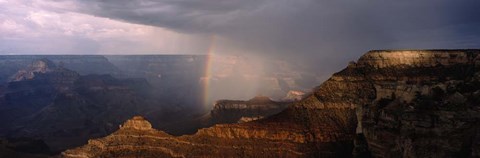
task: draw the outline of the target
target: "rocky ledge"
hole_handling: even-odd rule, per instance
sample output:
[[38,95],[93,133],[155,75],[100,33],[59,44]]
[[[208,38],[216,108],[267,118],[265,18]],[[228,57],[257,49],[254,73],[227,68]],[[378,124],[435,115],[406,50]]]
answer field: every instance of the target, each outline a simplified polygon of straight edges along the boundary
[[480,157],[479,141],[480,91],[480,50],[413,50],[411,51],[370,51],[355,62],[351,62],[348,67],[337,73],[323,83],[311,94],[300,101],[291,104],[280,113],[267,118],[241,124],[223,124],[200,130],[194,135],[175,137],[153,129],[143,130],[145,123],[128,123],[139,124],[139,128],[122,128],[108,137],[92,140],[85,146],[67,151],[61,154],[65,157],[350,157],[354,156],[363,157],[367,156],[382,157]]
[[152,128],[152,127],[151,123],[146,120],[141,116],[136,116],[131,119],[126,121],[123,125],[120,126],[120,129],[127,129],[144,130],[151,130]]
[[211,116],[211,120],[214,124],[225,123],[248,122],[252,120],[256,120],[260,118],[271,116],[278,113],[282,111],[287,107],[290,102],[281,102],[273,101],[269,98],[264,96],[257,96],[247,101],[233,100],[220,100],[215,103],[213,109],[210,114]]

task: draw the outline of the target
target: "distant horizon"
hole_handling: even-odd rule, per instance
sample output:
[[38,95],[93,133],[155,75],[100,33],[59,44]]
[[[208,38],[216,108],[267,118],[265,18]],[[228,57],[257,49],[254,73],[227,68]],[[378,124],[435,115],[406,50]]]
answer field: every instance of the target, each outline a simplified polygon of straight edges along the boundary
[[0,54],[0,56],[36,56],[34,55],[43,56],[158,56],[156,55],[161,56],[208,56],[208,54]]
[[[246,56],[248,55],[228,54],[186,54],[188,53],[182,54],[159,53],[153,54],[154,53],[136,54],[113,54],[115,53],[109,54],[100,54],[102,53],[96,54],[66,54],[68,53],[62,54],[15,54],[11,53],[5,54],[0,53],[0,56],[27,56],[32,55],[53,56],[60,56],[58,55],[65,56],[158,56],[156,55],[165,56],[201,56],[216,55],[237,56]],[[408,48],[403,48],[397,49],[399,48],[385,49],[372,49],[362,53],[370,52],[387,51],[450,51],[455,50],[464,51],[473,50],[471,51],[480,50],[480,46],[479,48],[422,48],[418,49],[412,48],[414,49]]]

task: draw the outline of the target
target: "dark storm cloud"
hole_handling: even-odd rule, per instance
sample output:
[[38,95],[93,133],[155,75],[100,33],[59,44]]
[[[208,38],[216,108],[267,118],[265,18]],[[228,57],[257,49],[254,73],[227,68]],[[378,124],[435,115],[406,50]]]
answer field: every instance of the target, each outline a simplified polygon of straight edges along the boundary
[[218,0],[208,0],[204,1],[194,0],[163,0],[159,1],[149,0],[86,0],[84,1],[77,1],[81,4],[80,11],[100,16],[123,20],[129,22],[150,25],[164,27],[179,31],[196,32],[203,32],[215,30],[217,25],[221,25],[220,23],[230,20],[232,18],[236,18],[235,15],[226,15],[229,14],[236,14],[236,12],[242,14],[256,8],[264,2],[256,0],[234,0],[230,1]]
[[195,33],[218,34],[226,37],[232,42],[234,47],[260,53],[265,56],[291,59],[295,61],[306,61],[310,67],[322,67],[321,71],[333,71],[344,66],[346,61],[355,59],[363,53],[372,49],[417,49],[440,48],[469,48],[480,47],[480,6],[480,1],[474,0],[424,0],[420,1],[408,0],[397,1],[389,0],[357,0],[353,1],[341,0],[330,1],[326,0],[157,0],[86,0],[80,2],[80,11],[86,13],[134,23],[163,27],[186,33]]

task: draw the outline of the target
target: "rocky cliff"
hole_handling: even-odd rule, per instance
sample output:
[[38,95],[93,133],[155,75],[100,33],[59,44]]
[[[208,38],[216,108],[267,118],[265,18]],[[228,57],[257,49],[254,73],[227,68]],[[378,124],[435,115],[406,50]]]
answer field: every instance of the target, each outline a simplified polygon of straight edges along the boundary
[[247,122],[259,119],[276,114],[280,112],[285,109],[290,102],[279,102],[273,101],[269,98],[264,96],[258,96],[246,101],[232,100],[220,100],[215,103],[213,109],[210,114],[212,120],[214,124],[222,123],[226,123]]
[[365,136],[369,150],[374,157],[478,157],[480,149],[479,131],[480,109],[479,103],[480,91],[480,50],[435,50],[433,51],[372,51],[363,56],[351,69],[363,71],[364,78],[375,87],[376,95],[375,99],[370,103],[357,106],[360,121],[359,132]]
[[[118,131],[107,137],[92,140],[85,146],[67,151],[61,154],[65,157],[211,157],[347,157],[355,156],[398,157],[479,157],[479,123],[480,110],[479,106],[480,82],[480,50],[416,50],[414,51],[371,51],[364,55],[356,62],[351,62],[348,67],[334,75],[318,87],[312,94],[297,102],[290,105],[280,113],[265,119],[239,124],[224,124],[200,130],[194,135],[175,137],[150,128],[146,123],[136,123],[142,128],[124,128],[128,122]],[[134,120],[144,120],[135,117]]]

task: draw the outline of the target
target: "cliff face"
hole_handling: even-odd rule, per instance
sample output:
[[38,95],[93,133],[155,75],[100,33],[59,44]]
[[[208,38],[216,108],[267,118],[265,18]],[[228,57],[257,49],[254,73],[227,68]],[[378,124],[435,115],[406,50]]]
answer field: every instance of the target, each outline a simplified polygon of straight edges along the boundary
[[103,157],[107,156],[126,157],[157,157],[161,156],[178,157],[200,157],[204,156],[233,157],[332,157],[358,156],[393,157],[434,157],[479,156],[479,122],[480,110],[479,105],[480,83],[479,77],[480,63],[480,50],[428,50],[424,51],[371,51],[360,58],[357,63],[352,62],[347,68],[335,74],[317,88],[313,94],[288,106],[284,111],[268,118],[245,123],[217,125],[213,127],[199,130],[195,135],[174,137],[152,129],[144,130],[128,128],[123,128],[108,137],[92,140],[85,146],[63,152],[64,157]]
[[216,124],[221,123],[226,123],[247,122],[259,119],[276,114],[280,112],[286,108],[289,102],[276,102],[267,97],[262,96],[258,96],[246,101],[224,100],[220,100],[215,103],[213,109],[210,114],[211,116],[212,122]]
[[362,70],[366,79],[374,85],[377,97],[370,103],[358,107],[360,122],[359,132],[363,132],[372,155],[376,157],[458,157],[479,156],[479,130],[480,126],[478,122],[480,118],[479,96],[480,92],[480,61],[479,50],[461,50],[457,51],[397,51],[393,52],[379,51],[372,51],[363,56],[354,69]]

